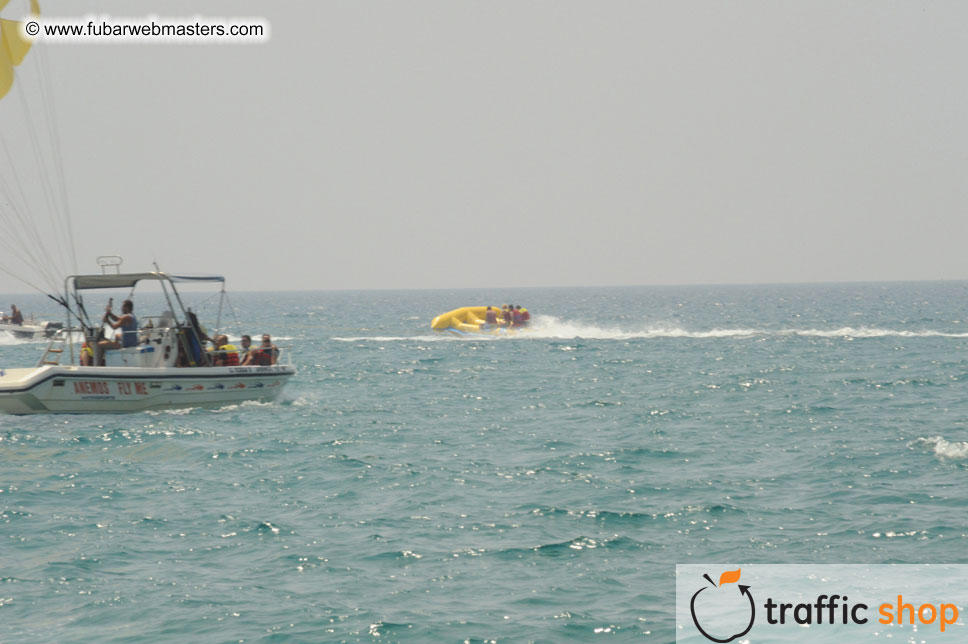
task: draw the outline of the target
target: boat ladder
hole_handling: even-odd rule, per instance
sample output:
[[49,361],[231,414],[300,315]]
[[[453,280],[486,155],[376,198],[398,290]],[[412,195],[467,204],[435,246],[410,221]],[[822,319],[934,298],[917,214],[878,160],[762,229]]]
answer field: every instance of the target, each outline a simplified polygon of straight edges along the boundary
[[69,337],[66,333],[59,333],[55,335],[51,339],[40,362],[40,365],[59,365],[63,354],[66,348]]

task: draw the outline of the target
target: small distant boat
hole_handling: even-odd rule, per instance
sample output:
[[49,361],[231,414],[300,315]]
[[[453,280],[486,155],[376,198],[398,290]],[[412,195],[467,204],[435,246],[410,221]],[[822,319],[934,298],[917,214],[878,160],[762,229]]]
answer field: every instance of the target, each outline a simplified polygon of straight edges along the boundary
[[458,336],[469,335],[510,335],[527,331],[527,326],[508,326],[501,317],[501,306],[495,306],[489,307],[496,311],[498,319],[498,324],[487,324],[485,319],[487,306],[475,306],[459,308],[440,315],[433,319],[431,324],[433,331],[448,332]]
[[47,338],[51,337],[64,326],[58,322],[50,322],[32,318],[24,320],[22,324],[15,324],[8,321],[0,321],[0,330],[8,333],[16,338],[29,340]]

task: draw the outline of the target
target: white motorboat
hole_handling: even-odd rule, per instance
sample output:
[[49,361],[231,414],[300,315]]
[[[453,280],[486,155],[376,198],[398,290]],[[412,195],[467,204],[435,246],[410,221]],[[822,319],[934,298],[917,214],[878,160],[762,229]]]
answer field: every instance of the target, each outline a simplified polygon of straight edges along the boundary
[[[224,284],[223,277],[200,278],[156,272],[122,273],[120,256],[100,256],[101,274],[78,275],[73,228],[52,101],[51,78],[40,64],[13,73],[32,47],[32,40],[23,36],[15,21],[4,19],[0,36],[0,119],[4,152],[0,161],[0,228],[0,271],[58,302],[67,312],[65,325],[54,333],[36,368],[12,368],[0,362],[0,412],[19,414],[42,413],[103,413],[204,406],[218,406],[245,401],[268,401],[276,398],[294,373],[287,352],[274,346],[258,348],[259,366],[239,365],[238,354],[227,350],[210,352],[204,350],[205,336],[192,312],[184,307],[175,284],[213,282]],[[88,315],[83,295],[95,289],[129,289],[146,281],[159,286],[168,308],[165,314],[154,318],[140,317],[141,328],[126,328],[117,349],[99,343],[103,336],[101,315]],[[49,325],[6,325],[6,329],[21,337],[49,332]],[[19,95],[15,101],[2,100],[10,90]],[[39,13],[36,0],[30,0],[31,16]],[[128,219],[135,226],[139,219]]]
[[0,320],[0,332],[5,332],[18,339],[29,340],[48,338],[53,336],[57,331],[63,327],[62,323],[51,322],[30,318],[24,320],[22,324],[14,324],[9,321],[4,320]]
[[[52,413],[110,413],[193,407],[212,407],[248,401],[271,401],[278,396],[294,371],[287,350],[274,346],[266,352],[268,364],[243,366],[219,359],[219,353],[202,349],[204,334],[191,311],[185,308],[175,285],[179,283],[224,282],[221,276],[198,277],[173,275],[159,272],[85,275],[70,276],[66,281],[65,294],[59,301],[68,311],[68,325],[55,333],[36,368],[0,369],[0,411],[12,414]],[[96,343],[100,338],[100,324],[94,325],[85,311],[82,294],[91,289],[134,289],[137,284],[146,280],[160,284],[169,308],[164,315],[147,319],[138,332],[138,344],[125,348],[104,350]],[[83,346],[91,347],[93,362],[104,366],[81,366]]]

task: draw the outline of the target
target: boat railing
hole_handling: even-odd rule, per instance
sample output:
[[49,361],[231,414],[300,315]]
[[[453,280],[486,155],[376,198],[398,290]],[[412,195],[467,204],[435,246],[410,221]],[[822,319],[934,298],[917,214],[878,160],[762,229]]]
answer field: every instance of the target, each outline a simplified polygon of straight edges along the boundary
[[278,346],[279,354],[277,357],[276,364],[289,367],[293,367],[292,358],[293,352],[291,346],[283,345],[285,346]]
[[288,346],[278,346],[277,344],[276,348],[278,351],[274,365],[292,367],[292,347]]
[[[139,330],[139,344],[125,349],[114,349],[104,351],[105,362],[107,366],[139,366],[146,367],[173,366],[175,355],[178,351],[178,333],[185,328],[177,326],[143,325]],[[78,365],[86,333],[81,327],[59,328],[50,338],[44,353],[37,366],[54,365]],[[271,365],[292,367],[292,346],[276,346],[277,354]],[[202,364],[197,366],[212,366],[215,357],[233,353],[239,353],[239,365],[244,361],[241,349],[235,351],[213,350],[205,351],[207,364]],[[143,355],[145,351],[151,350],[156,355]],[[260,347],[253,345],[250,351]],[[139,356],[130,355],[135,353]]]
[[[225,366],[218,364],[224,356],[232,354],[237,354],[238,358],[238,364],[243,366],[246,352],[239,347],[234,350],[224,350],[214,349],[206,352],[214,366]],[[251,364],[246,366],[286,366],[291,367],[292,363],[291,359],[292,353],[291,347],[287,346],[281,346],[275,345],[277,352],[275,359],[270,365],[259,365]],[[252,345],[247,352],[250,353],[255,350],[261,349],[261,346]]]

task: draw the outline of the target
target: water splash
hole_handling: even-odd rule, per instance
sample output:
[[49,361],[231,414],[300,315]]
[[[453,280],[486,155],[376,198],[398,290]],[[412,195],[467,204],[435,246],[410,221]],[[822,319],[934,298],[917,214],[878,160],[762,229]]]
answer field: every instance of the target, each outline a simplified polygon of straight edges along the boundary
[[0,330],[0,346],[12,346],[26,344],[31,344],[41,342],[47,342],[47,338],[43,337],[42,335],[38,338],[20,338],[5,330]]
[[443,332],[433,335],[407,336],[363,336],[341,337],[332,337],[331,340],[341,342],[392,342],[415,341],[424,342],[447,341],[459,340],[465,337],[469,337],[475,340],[490,338],[492,336],[458,336]]
[[846,338],[869,338],[892,337],[921,338],[934,337],[957,338],[968,338],[968,333],[955,333],[931,330],[923,330],[913,331],[862,327],[858,328],[850,327],[844,327],[834,330],[810,329],[792,329],[774,332],[777,335],[793,335],[809,337]]
[[957,442],[949,441],[941,436],[935,436],[926,438],[920,437],[911,443],[912,446],[917,445],[931,448],[936,456],[943,459],[962,460],[968,459],[968,442]]
[[468,334],[460,336],[444,332],[414,336],[368,336],[334,337],[330,339],[341,342],[422,342],[468,340],[580,339],[612,340],[655,339],[734,339],[773,337],[796,337],[842,339],[857,339],[894,337],[903,338],[968,338],[968,332],[958,333],[934,330],[906,330],[872,327],[841,327],[833,329],[803,328],[770,329],[746,327],[693,330],[671,325],[653,325],[636,328],[627,328],[600,325],[578,321],[566,321],[554,316],[535,316],[530,327],[518,333],[506,335]]
[[724,329],[717,328],[703,331],[694,331],[672,326],[650,326],[632,330],[584,323],[577,321],[565,321],[553,316],[537,316],[527,332],[514,337],[557,339],[572,339],[576,338],[591,339],[618,340],[664,338],[734,338],[751,337],[764,334],[766,331],[750,328]]
[[17,345],[25,343],[25,341],[20,339],[16,338],[10,334],[5,331],[0,331],[0,346],[4,346]]
[[660,325],[648,326],[637,329],[626,329],[567,321],[551,316],[538,316],[529,332],[518,337],[529,337],[559,339],[583,338],[588,339],[614,339],[618,340],[664,338],[693,338],[697,339],[720,338],[784,337],[859,338],[903,337],[912,338],[942,337],[951,338],[968,338],[968,333],[955,333],[933,330],[920,330],[914,331],[867,327],[842,327],[830,330],[813,328],[798,329],[730,328],[715,328],[707,330],[692,330],[670,325]]

